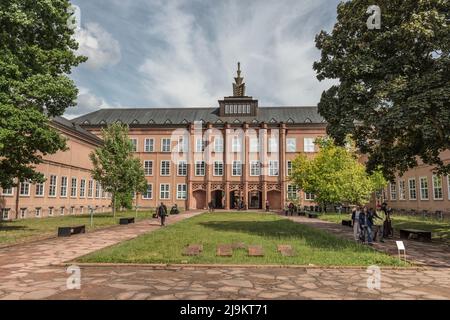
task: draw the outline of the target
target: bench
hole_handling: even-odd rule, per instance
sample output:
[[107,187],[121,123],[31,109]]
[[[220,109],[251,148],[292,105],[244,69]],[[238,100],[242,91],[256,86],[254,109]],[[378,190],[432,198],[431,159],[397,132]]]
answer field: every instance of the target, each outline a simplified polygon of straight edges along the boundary
[[400,229],[400,238],[403,239],[410,239],[412,235],[413,236],[416,236],[418,240],[431,241],[431,233],[432,232],[428,231],[413,229]]
[[58,237],[69,237],[74,234],[86,233],[85,232],[85,225],[79,225],[81,226],[67,227],[59,227],[58,230]]
[[318,214],[316,213],[310,213],[312,212],[308,213],[308,218],[318,218]]
[[345,226],[352,227],[352,220],[342,220],[342,225]]
[[133,217],[129,218],[120,218],[119,223],[121,225],[125,225],[133,223],[135,223],[135,218]]

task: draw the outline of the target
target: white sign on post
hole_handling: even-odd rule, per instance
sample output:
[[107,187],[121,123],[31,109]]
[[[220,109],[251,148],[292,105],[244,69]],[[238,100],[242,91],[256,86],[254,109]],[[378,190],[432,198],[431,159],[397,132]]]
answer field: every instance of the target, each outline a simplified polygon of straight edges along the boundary
[[396,243],[398,250],[405,250],[405,247],[403,241],[396,241]]

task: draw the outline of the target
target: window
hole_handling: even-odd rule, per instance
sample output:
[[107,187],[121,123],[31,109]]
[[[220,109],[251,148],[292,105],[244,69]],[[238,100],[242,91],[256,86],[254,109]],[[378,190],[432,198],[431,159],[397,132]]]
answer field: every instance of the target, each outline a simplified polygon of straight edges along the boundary
[[53,216],[54,208],[53,207],[49,207],[48,211],[48,215],[51,216]]
[[214,176],[223,176],[223,162],[221,161],[215,161],[214,164]]
[[171,139],[169,138],[163,138],[161,141],[161,152],[170,152],[171,150]]
[[9,213],[10,209],[8,208],[2,208],[1,211],[1,216],[2,220],[8,220],[9,218]]
[[152,199],[153,197],[153,185],[151,184],[147,184],[147,188],[145,193],[142,196],[143,199]]
[[13,188],[9,188],[7,189],[2,189],[2,195],[5,196],[12,196],[13,194]]
[[45,188],[44,187],[44,183],[36,183],[35,188],[35,196],[38,197],[42,197],[44,196],[44,192]]
[[294,138],[287,138],[286,143],[286,151],[289,152],[296,152],[296,139]]
[[137,150],[138,142],[136,138],[131,138],[130,140],[131,144],[132,152],[137,152]]
[[163,176],[169,176],[170,174],[170,161],[164,160],[162,161],[161,162],[160,175]]
[[21,182],[20,185],[20,196],[29,196],[30,194],[30,186],[29,182]]
[[187,185],[185,184],[178,184],[177,187],[177,199],[183,200],[187,199]]
[[314,201],[315,199],[315,195],[312,193],[305,192],[305,200],[308,201]]
[[268,152],[274,153],[278,152],[278,142],[276,138],[269,138],[268,143]]
[[35,217],[40,217],[41,215],[41,208],[36,208],[35,211]]
[[170,199],[170,185],[168,184],[160,184],[160,199],[164,200],[166,199]]
[[259,161],[251,161],[250,164],[250,176],[260,176],[261,172],[261,166]]
[[154,150],[154,139],[152,138],[146,138],[144,141],[144,151],[147,152],[153,152]]
[[145,160],[144,163],[144,172],[146,176],[152,176],[153,174],[153,161],[147,160]]
[[60,210],[60,214],[62,217],[65,213],[65,207],[61,207]]
[[242,166],[241,161],[233,161],[232,166],[232,176],[241,176],[242,174]]
[[240,152],[241,150],[241,141],[240,137],[233,137],[232,140],[232,152]]
[[93,198],[93,180],[89,180],[88,185],[88,196],[89,198]]
[[204,152],[205,147],[205,143],[203,139],[202,138],[198,138],[197,140],[196,138],[196,152]]
[[77,178],[72,178],[71,181],[71,198],[76,198],[77,194]]
[[84,207],[82,206],[80,206],[80,214],[84,214]]
[[278,176],[279,172],[279,165],[278,161],[274,160],[270,160],[269,163],[269,176]]
[[225,114],[229,114],[230,112],[230,106],[229,105],[225,105]]
[[291,176],[292,174],[292,161],[287,161],[287,176]]
[[49,197],[56,197],[57,183],[57,176],[53,175],[51,175],[49,181]]
[[179,137],[178,140],[177,148],[178,152],[187,152],[188,150],[187,143],[187,139],[186,141],[185,137]]
[[416,182],[415,178],[410,178],[409,181],[409,199],[412,200],[416,200],[417,198],[416,186]]
[[224,151],[224,141],[222,137],[218,136],[214,138],[214,152],[215,152],[219,153]]
[[288,199],[291,200],[296,200],[297,198],[298,191],[298,187],[294,185],[288,185],[287,187],[287,191]]
[[20,211],[20,216],[22,219],[26,218],[26,213],[27,209],[25,208],[21,208]]
[[429,199],[428,186],[428,182],[427,177],[421,177],[420,180],[420,192],[421,200],[427,200]]
[[80,198],[85,198],[86,194],[86,181],[85,179],[81,179],[80,182]]
[[185,161],[179,161],[177,167],[177,172],[178,176],[187,176],[187,162]]
[[390,192],[391,200],[397,200],[397,196],[396,185],[395,183],[390,183]]
[[100,198],[101,187],[99,182],[97,181],[95,181],[95,198],[98,198],[96,199]]
[[205,162],[203,161],[196,161],[195,166],[195,175],[198,176],[204,176],[205,174]]
[[254,152],[255,153],[259,152],[259,139],[257,138],[250,138],[250,152]]
[[61,177],[61,181],[60,194],[61,197],[67,197],[67,188],[68,178],[66,177]]
[[405,200],[406,198],[406,187],[405,182],[404,180],[400,180],[399,183],[399,200]]
[[442,177],[434,175],[433,175],[432,179],[433,183],[433,199],[436,200],[442,200],[443,198],[442,178]]
[[304,152],[314,152],[315,150],[314,142],[314,138],[304,138]]

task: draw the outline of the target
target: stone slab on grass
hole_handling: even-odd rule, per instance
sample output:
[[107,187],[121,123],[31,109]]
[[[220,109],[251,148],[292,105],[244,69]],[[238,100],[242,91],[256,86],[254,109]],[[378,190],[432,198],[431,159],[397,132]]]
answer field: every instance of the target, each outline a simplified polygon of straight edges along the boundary
[[264,251],[262,246],[258,245],[252,245],[248,247],[248,256],[256,257],[260,257],[264,256]]
[[231,257],[233,253],[233,249],[231,245],[218,245],[217,248],[216,255],[222,257]]
[[294,251],[291,245],[278,245],[277,247],[277,251],[281,253],[282,256],[290,257],[294,256]]
[[191,244],[183,249],[183,251],[182,255],[185,256],[198,256],[203,250],[203,245],[199,244]]

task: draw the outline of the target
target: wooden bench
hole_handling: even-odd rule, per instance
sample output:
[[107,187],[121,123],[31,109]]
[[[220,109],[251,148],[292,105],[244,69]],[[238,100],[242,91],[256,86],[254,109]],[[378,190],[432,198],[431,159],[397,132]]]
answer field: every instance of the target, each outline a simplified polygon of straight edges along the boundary
[[316,213],[310,213],[312,212],[308,213],[308,218],[318,218],[318,214]]
[[431,241],[432,236],[430,231],[419,230],[415,229],[400,229],[400,238],[403,239],[410,239],[413,235],[417,237],[418,240],[429,241]]
[[58,230],[58,237],[69,237],[74,234],[86,233],[85,232],[85,225],[79,225],[81,226],[67,227],[59,227]]
[[353,223],[352,224],[352,220],[344,220],[346,219],[342,220],[342,225],[345,226],[352,227]]
[[121,225],[125,225],[133,223],[135,223],[135,218],[133,217],[129,217],[131,218],[120,218],[119,223]]

